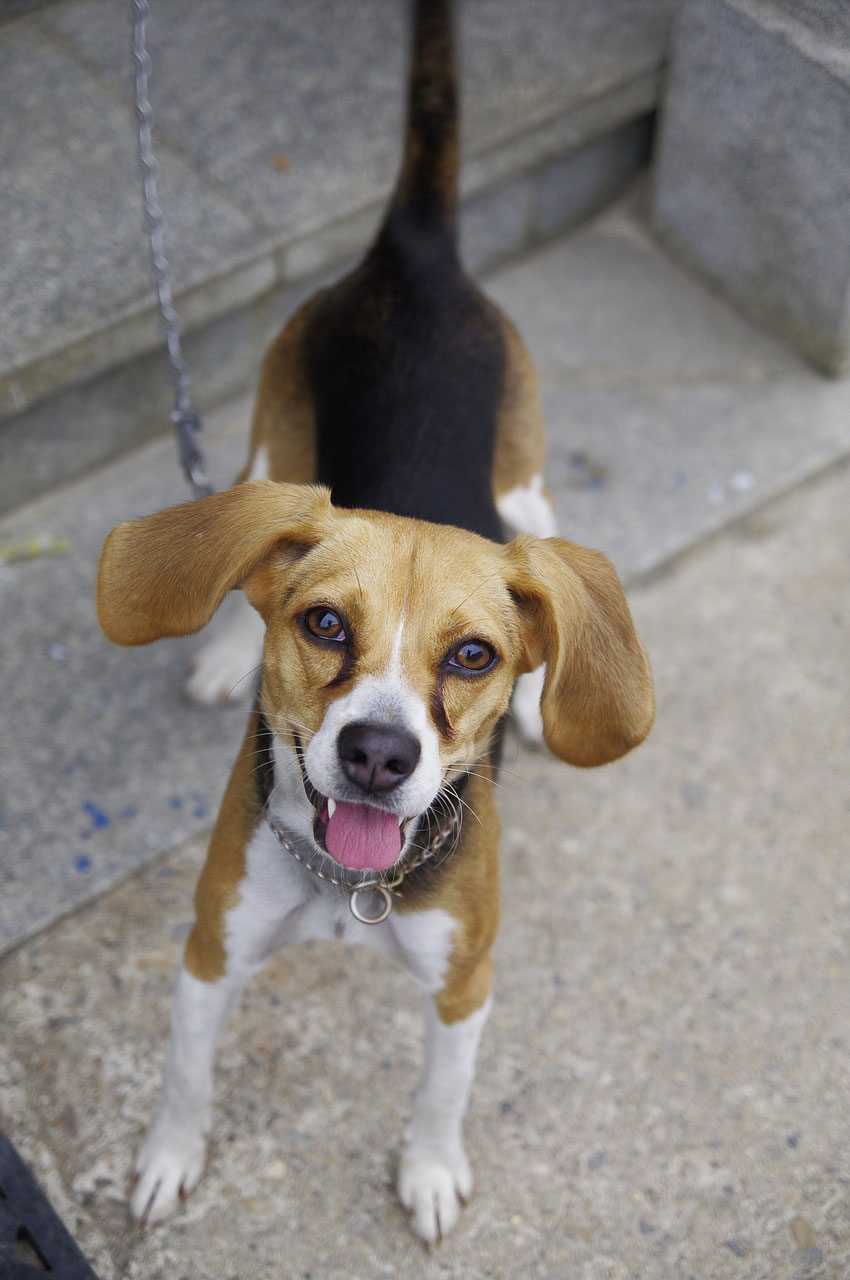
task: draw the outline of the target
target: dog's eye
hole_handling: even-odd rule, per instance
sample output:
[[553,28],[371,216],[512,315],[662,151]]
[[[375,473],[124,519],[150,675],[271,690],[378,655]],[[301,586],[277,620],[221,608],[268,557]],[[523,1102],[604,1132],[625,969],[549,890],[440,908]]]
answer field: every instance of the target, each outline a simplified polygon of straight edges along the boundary
[[495,651],[489,643],[479,640],[467,640],[455,648],[448,657],[448,665],[472,673],[481,673],[490,669],[497,662],[497,656]]
[[343,643],[347,640],[345,629],[342,621],[338,614],[326,607],[318,606],[307,611],[303,616],[303,624],[310,633],[322,639]]

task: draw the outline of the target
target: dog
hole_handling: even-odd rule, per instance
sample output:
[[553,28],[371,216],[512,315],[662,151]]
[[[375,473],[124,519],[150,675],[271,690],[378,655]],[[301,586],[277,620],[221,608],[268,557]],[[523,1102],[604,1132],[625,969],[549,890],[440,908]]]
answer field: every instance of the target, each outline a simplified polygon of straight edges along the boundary
[[[616,574],[605,556],[559,539],[542,479],[544,436],[533,363],[512,324],[461,270],[456,241],[457,109],[450,0],[417,0],[404,153],[397,184],[376,238],[357,269],[301,307],[271,347],[262,369],[247,468],[233,489],[114,528],[103,548],[96,591],[100,623],[109,640],[133,646],[201,629],[230,592],[241,592],[242,607],[197,661],[192,692],[211,701],[261,659],[258,696],[218,816],[195,896],[195,919],[179,972],[160,1110],[138,1156],[131,1212],[142,1223],[163,1220],[202,1176],[210,1119],[215,1044],[246,982],[283,943],[324,937],[366,944],[403,962],[424,994],[426,1066],[399,1157],[398,1192],[418,1236],[432,1243],[453,1229],[473,1184],[461,1134],[479,1042],[491,1004],[491,950],[498,928],[498,820],[493,795],[502,725],[517,679],[533,683],[520,714],[529,735],[541,731],[555,755],[576,766],[595,766],[618,758],[645,738],[654,716],[652,676]],[[503,521],[522,531],[505,544]]]

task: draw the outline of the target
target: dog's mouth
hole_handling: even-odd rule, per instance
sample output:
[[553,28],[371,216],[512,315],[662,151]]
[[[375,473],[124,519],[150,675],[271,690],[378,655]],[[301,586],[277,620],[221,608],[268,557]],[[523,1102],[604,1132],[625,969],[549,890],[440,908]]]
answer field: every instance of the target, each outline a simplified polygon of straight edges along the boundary
[[385,871],[399,860],[406,838],[406,830],[413,819],[405,818],[365,803],[355,803],[331,798],[318,792],[308,778],[300,748],[297,752],[305,792],[314,810],[312,835],[318,847],[343,867],[350,870]]

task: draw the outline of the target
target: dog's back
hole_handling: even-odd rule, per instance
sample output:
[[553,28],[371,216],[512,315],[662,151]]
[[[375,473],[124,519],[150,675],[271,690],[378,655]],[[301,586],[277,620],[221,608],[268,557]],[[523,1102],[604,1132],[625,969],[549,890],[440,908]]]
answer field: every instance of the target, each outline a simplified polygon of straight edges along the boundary
[[[544,433],[536,376],[530,356],[508,317],[478,289],[461,267],[457,244],[458,114],[451,0],[413,0],[413,43],[405,140],[398,181],[375,239],[360,265],[340,282],[314,295],[294,314],[265,355],[258,389],[249,456],[239,480],[267,478],[283,483],[326,484],[336,506],[376,510],[462,528],[501,542],[504,526],[542,536],[555,534],[554,514],[543,481]],[[191,699],[204,703],[227,699],[248,685],[242,677],[260,661],[263,630],[248,606],[199,651],[186,689]],[[536,741],[540,734],[539,681],[515,707],[524,735]]]
[[404,154],[397,186],[377,238],[359,268],[314,302],[301,339],[303,366],[315,412],[317,480],[329,486],[337,505],[372,508],[463,527],[499,539],[501,530],[492,492],[493,450],[504,369],[504,342],[499,314],[464,273],[458,257],[456,227],[458,149],[457,91],[450,0],[418,0],[414,14],[414,39]]

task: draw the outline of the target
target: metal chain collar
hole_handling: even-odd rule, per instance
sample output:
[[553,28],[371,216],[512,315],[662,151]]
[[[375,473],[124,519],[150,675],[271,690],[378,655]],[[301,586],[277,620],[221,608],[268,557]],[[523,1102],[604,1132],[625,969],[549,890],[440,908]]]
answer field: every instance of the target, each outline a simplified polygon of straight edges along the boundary
[[207,478],[203,456],[196,442],[196,437],[202,426],[201,418],[191,407],[188,393],[189,375],[182,351],[180,326],[172,301],[172,271],[164,250],[163,217],[157,194],[158,165],[153,154],[151,136],[154,116],[147,94],[151,61],[145,46],[145,31],[150,11],[149,0],[132,0],[135,106],[138,122],[138,153],[143,182],[143,205],[151,266],[167,348],[175,394],[175,403],[170,415],[176,430],[181,467],[196,497],[206,496],[214,492]]
[[[270,816],[266,815],[267,824],[283,848],[308,870],[319,878],[348,891],[350,909],[356,920],[366,924],[378,924],[387,919],[393,908],[393,896],[400,897],[401,886],[407,875],[428,861],[445,847],[449,841],[455,839],[461,826],[462,812],[459,807],[453,811],[448,825],[439,828],[428,844],[414,860],[392,869],[390,875],[367,875],[362,879],[353,883],[325,871],[315,865],[315,854],[307,858],[300,854],[283,831]],[[360,895],[375,895],[381,899],[381,906],[377,914],[369,914],[360,906]]]

